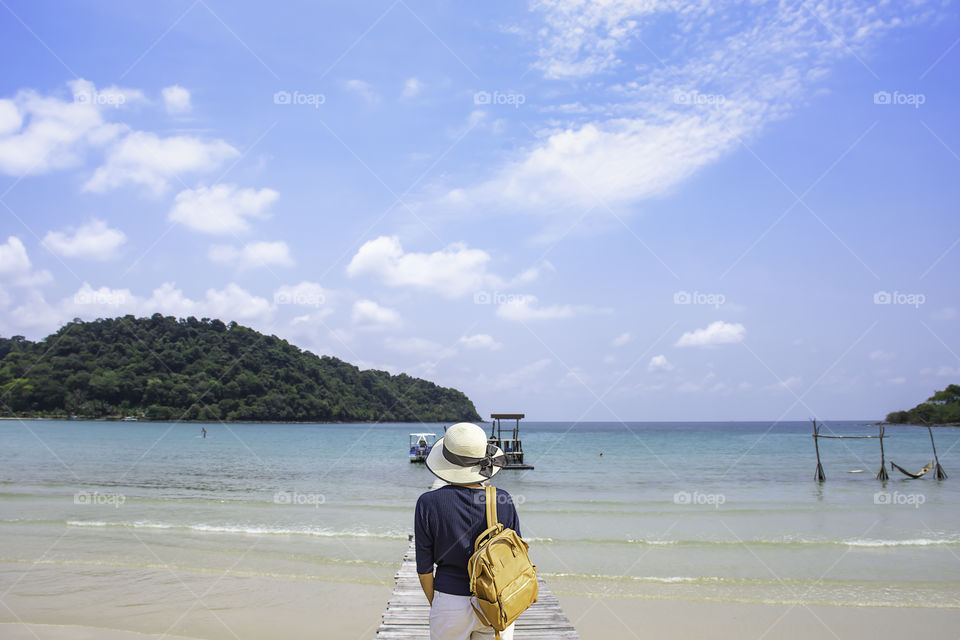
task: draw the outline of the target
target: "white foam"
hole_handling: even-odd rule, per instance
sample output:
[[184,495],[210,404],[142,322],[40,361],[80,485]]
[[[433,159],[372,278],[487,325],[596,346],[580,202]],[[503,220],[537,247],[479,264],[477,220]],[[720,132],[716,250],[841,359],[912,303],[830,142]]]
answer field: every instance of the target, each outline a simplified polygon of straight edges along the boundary
[[361,530],[338,531],[334,530],[309,528],[297,529],[235,525],[185,524],[178,524],[141,521],[129,522],[81,521],[69,520],[66,525],[78,527],[93,527],[106,528],[111,527],[141,529],[156,529],[160,530],[179,529],[204,533],[238,534],[245,535],[301,535],[323,537],[349,537],[395,539],[407,539],[407,534],[383,533],[378,533]]

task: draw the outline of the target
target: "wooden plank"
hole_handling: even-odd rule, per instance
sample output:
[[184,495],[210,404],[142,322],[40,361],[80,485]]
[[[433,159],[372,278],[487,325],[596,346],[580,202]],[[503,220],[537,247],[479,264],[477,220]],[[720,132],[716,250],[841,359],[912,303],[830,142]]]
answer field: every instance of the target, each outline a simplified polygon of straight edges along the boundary
[[[376,636],[377,640],[429,640],[429,606],[420,586],[416,569],[414,540],[411,534],[410,544],[402,559],[401,565],[395,576],[396,581],[395,588],[385,610]],[[515,623],[514,639],[519,640],[579,640],[579,636],[560,605],[559,600],[549,589],[544,580],[540,577],[538,601],[520,616]],[[443,485],[438,479],[432,489]]]

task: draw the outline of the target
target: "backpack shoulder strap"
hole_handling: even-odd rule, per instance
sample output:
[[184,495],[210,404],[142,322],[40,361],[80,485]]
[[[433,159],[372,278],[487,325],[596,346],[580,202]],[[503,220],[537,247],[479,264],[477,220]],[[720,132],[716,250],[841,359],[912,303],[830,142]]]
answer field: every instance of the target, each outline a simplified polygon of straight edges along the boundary
[[497,514],[497,507],[496,488],[488,485],[485,489],[486,519],[488,529],[495,527],[498,523]]

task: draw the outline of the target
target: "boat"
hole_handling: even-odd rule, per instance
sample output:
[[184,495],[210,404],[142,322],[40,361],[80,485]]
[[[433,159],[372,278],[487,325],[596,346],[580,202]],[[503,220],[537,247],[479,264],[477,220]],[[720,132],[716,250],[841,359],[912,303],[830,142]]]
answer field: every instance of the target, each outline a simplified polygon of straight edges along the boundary
[[410,462],[424,462],[437,439],[436,433],[409,433],[409,456]]
[[[506,459],[505,469],[534,469],[534,465],[524,463],[524,454],[521,441],[519,437],[519,421],[524,418],[526,414],[491,413],[491,432],[487,442],[495,445],[504,451]],[[505,438],[500,425],[503,419],[516,421],[512,433],[508,431]]]
[[128,416],[123,418],[122,417],[122,421],[127,422],[137,422],[139,418],[132,416]]

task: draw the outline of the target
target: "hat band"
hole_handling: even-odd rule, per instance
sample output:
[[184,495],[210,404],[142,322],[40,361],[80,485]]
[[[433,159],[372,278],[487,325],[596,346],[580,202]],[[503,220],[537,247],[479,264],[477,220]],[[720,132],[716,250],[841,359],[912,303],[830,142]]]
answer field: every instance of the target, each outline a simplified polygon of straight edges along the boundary
[[486,455],[483,457],[469,457],[456,454],[447,449],[444,442],[441,447],[444,458],[453,464],[464,467],[480,466],[480,475],[487,479],[493,476],[493,467],[506,467],[506,455],[493,457],[499,449],[495,445],[487,443]]

